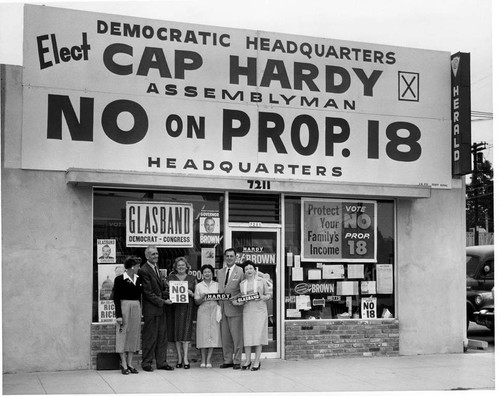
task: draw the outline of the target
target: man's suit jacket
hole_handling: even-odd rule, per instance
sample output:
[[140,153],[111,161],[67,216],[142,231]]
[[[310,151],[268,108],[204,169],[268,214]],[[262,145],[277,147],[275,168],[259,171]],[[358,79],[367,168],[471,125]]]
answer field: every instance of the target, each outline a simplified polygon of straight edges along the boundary
[[164,300],[162,299],[163,283],[161,279],[151,267],[148,263],[144,263],[137,273],[142,280],[143,287],[142,312],[143,316],[161,316],[164,311]]
[[[228,281],[226,287],[224,284],[226,276],[227,266],[225,266],[217,272],[217,279],[219,286],[219,293],[224,293],[229,294],[233,297],[240,294],[240,284],[244,279],[244,273],[242,268],[234,264],[234,268]],[[238,316],[242,315],[243,310],[243,306],[234,306],[231,301],[221,301],[221,310],[224,315],[228,317],[234,316]]]

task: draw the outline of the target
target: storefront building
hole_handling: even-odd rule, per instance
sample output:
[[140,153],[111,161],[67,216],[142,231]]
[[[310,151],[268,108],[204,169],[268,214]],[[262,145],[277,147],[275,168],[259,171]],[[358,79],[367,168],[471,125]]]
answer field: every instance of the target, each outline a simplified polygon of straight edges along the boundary
[[[25,6],[24,67],[1,65],[2,91],[3,366],[5,372],[95,368],[97,353],[114,351],[114,307],[110,297],[113,281],[128,254],[143,257],[146,245],[158,246],[163,274],[167,274],[175,257],[186,256],[198,280],[203,263],[221,269],[223,249],[235,247],[238,264],[250,258],[274,292],[268,305],[269,345],[263,349],[266,357],[286,359],[462,353],[465,340],[465,187],[463,177],[452,177],[451,67],[450,53],[168,22],[34,6]],[[193,339],[192,358],[199,356]]]

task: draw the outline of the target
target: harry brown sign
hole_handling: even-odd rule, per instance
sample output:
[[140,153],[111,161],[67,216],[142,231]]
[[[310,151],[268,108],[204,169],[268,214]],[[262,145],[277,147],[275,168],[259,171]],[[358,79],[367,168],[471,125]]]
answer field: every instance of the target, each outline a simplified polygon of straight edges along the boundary
[[291,35],[179,23],[26,5],[24,41],[22,168],[64,170],[72,168],[150,172],[185,176],[238,177],[253,179],[416,185],[451,188],[450,80],[449,53]]

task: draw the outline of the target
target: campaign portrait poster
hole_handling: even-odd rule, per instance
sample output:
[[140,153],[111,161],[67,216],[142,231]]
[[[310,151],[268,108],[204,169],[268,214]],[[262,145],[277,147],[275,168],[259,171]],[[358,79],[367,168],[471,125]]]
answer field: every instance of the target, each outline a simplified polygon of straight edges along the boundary
[[116,263],[116,239],[97,239],[97,250],[98,258],[97,260],[98,264],[112,263]]
[[212,245],[220,243],[220,217],[218,211],[210,211],[202,210],[199,219],[200,227],[200,244],[208,244]]

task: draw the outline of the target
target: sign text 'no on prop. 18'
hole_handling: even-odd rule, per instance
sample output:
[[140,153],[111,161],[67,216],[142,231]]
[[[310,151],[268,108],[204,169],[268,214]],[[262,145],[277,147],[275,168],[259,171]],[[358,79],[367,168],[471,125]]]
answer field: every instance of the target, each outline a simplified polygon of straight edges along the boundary
[[22,158],[22,168],[60,170],[73,168],[151,172],[168,174],[228,177],[240,176],[250,179],[296,180],[403,185],[425,185],[448,189],[451,183],[450,84],[449,53],[292,35],[180,23],[27,5],[25,9],[24,96]]

